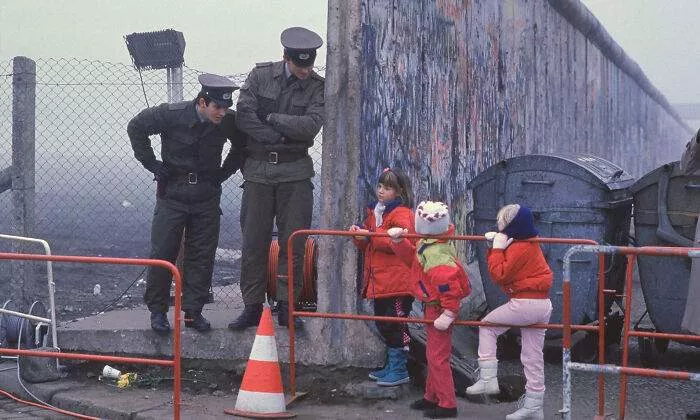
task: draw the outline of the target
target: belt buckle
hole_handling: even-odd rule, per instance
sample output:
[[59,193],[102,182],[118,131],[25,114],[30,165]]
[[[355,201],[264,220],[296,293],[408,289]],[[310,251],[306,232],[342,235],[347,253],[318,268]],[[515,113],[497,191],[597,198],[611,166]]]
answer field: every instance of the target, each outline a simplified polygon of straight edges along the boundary
[[268,163],[271,164],[278,164],[278,152],[269,152],[268,155]]
[[194,185],[198,183],[198,177],[197,173],[188,173],[187,176],[187,180],[188,184]]

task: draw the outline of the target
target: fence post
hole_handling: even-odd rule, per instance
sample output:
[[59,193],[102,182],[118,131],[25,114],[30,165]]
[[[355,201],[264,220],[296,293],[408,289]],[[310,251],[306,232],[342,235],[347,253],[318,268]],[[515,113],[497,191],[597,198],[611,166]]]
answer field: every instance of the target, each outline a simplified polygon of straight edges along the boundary
[[[19,236],[32,237],[35,229],[35,108],[36,86],[36,65],[34,61],[25,57],[14,57],[13,62],[12,139],[12,170],[11,181],[13,209],[12,234]],[[30,261],[22,261],[16,260],[11,263],[11,291],[13,299],[21,299],[21,305],[29,305],[32,298],[36,298],[39,288],[34,274],[34,264]],[[13,252],[26,253],[26,244],[21,242],[14,242],[12,246]]]

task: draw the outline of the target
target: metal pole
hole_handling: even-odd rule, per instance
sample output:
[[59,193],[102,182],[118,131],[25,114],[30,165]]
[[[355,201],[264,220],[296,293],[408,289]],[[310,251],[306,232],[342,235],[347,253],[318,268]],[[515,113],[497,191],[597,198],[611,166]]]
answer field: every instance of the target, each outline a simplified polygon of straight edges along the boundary
[[51,323],[51,319],[36,316],[19,312],[14,311],[5,309],[4,308],[0,308],[0,313],[2,313],[16,316],[21,317],[38,322],[42,322],[47,324]]
[[[605,254],[599,254],[598,259],[599,264],[598,275],[598,359],[598,363],[601,365],[605,364],[605,289]],[[601,372],[598,377],[598,416],[602,419],[604,418],[605,402],[605,377]],[[611,259],[611,265],[613,260]]]
[[183,101],[183,71],[181,65],[180,67],[170,68],[166,68],[167,76],[167,86],[168,102],[170,103],[179,102]]
[[[623,331],[623,343],[622,366],[624,368],[628,367],[629,349],[629,338],[632,297],[632,284],[633,268],[636,261],[636,255],[627,255],[627,262],[625,282],[625,315]],[[623,370],[620,376],[620,387],[619,412],[620,420],[624,420],[625,414],[627,391],[627,375]]]
[[[183,78],[182,67],[166,68],[167,84],[167,98],[169,103],[181,102],[183,99]],[[187,232],[186,228],[183,228],[183,232],[178,253],[175,264],[178,269],[181,276],[184,275],[185,241],[186,241]]]
[[[35,228],[35,108],[36,86],[36,65],[34,61],[25,57],[15,57],[13,61],[12,135],[12,181],[13,223],[12,232],[19,236],[31,236]],[[38,287],[34,282],[32,274],[34,265],[26,261],[11,261],[11,287],[12,295],[18,298],[23,305],[30,305],[31,297],[37,295]],[[12,245],[13,252],[22,253],[26,247],[22,244]]]

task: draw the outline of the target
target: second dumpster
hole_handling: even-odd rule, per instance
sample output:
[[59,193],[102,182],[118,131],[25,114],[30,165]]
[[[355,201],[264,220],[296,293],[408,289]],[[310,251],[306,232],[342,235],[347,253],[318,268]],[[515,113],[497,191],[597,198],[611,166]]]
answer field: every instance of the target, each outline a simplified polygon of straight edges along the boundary
[[[486,169],[470,182],[474,203],[472,217],[475,235],[496,230],[496,214],[503,205],[514,203],[529,207],[532,211],[540,237],[593,239],[600,244],[628,245],[632,201],[627,189],[635,180],[620,168],[605,159],[589,155],[524,155],[504,160]],[[597,320],[597,257],[592,254],[579,254],[572,261],[571,285],[572,289],[571,322],[577,324],[587,323]],[[563,255],[572,245],[542,244],[543,252],[555,276],[550,295],[553,307],[550,323],[562,323],[562,297]],[[486,242],[479,242],[474,246],[490,311],[507,301],[507,296],[490,280],[486,258]],[[624,285],[625,259],[620,256],[606,258],[606,288],[621,291]],[[548,330],[547,338],[561,337],[561,330]],[[609,296],[606,300],[606,314],[615,298]]]

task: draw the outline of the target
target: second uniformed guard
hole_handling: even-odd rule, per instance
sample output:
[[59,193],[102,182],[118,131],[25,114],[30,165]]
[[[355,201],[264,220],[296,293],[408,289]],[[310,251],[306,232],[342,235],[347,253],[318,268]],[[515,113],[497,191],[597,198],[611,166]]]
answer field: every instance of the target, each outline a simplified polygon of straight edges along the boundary
[[[248,156],[243,167],[244,187],[240,219],[243,235],[240,285],[245,306],[243,312],[228,328],[238,330],[258,325],[265,300],[268,257],[274,220],[278,229],[279,255],[277,298],[279,302],[278,323],[283,326],[288,326],[287,279],[287,241],[292,231],[310,228],[313,206],[313,187],[311,179],[314,175],[313,162],[308,152],[323,124],[324,108],[324,79],[313,70],[317,50],[322,44],[322,37],[307,29],[294,26],[282,32],[281,41],[284,51],[282,61],[258,63],[251,71],[241,89],[237,105],[237,121],[239,129],[247,135]],[[301,284],[305,238],[299,236],[294,243],[294,288],[297,293]]]
[[[228,78],[210,74],[199,75],[201,90],[195,100],[170,104],[166,103],[143,110],[129,122],[127,130],[135,156],[157,181],[157,197],[151,232],[151,258],[165,260],[175,263],[185,228],[185,245],[182,308],[185,312],[185,326],[203,332],[210,329],[210,324],[202,315],[203,306],[207,302],[212,279],[214,259],[219,237],[221,183],[237,171],[242,163],[243,136],[236,128],[234,111],[228,109],[232,106],[232,93],[237,88]],[[151,327],[155,332],[166,333],[170,330],[167,313],[170,294],[171,274],[163,268],[150,267],[144,299],[151,313]],[[160,134],[162,161],[156,158],[148,136]],[[222,164],[222,149],[228,138],[233,146]]]

